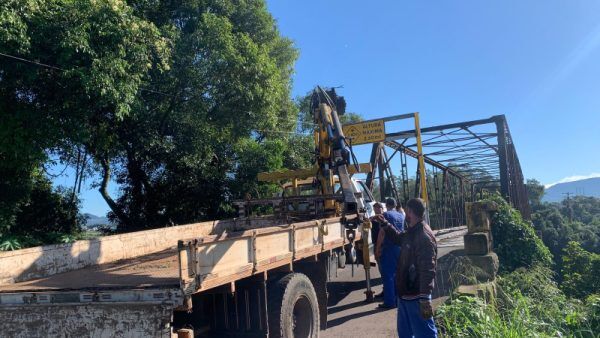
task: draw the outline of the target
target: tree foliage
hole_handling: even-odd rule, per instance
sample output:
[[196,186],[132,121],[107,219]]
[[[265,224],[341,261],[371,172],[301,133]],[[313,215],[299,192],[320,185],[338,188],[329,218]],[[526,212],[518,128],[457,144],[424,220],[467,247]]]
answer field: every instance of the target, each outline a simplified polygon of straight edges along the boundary
[[527,184],[532,210],[532,221],[535,228],[554,257],[555,269],[557,276],[562,288],[568,296],[582,298],[590,294],[600,292],[597,277],[600,273],[598,254],[600,254],[600,199],[587,196],[577,196],[565,199],[558,203],[541,202],[544,191],[544,187],[535,180],[528,180]]
[[584,250],[578,242],[570,241],[564,250],[562,269],[563,281],[562,286],[566,293],[575,297],[582,298],[595,293],[600,295],[600,255]]
[[539,265],[549,267],[552,265],[552,255],[542,241],[536,234],[532,224],[522,219],[520,213],[509,205],[504,199],[497,195],[492,197],[492,200],[498,204],[498,211],[493,214],[492,221],[492,233],[494,246],[494,250],[498,255],[500,263],[500,269],[503,271],[512,271],[518,268]]
[[568,270],[562,265],[566,262],[564,256],[573,251],[573,247],[568,243],[575,242],[584,250],[590,253],[600,254],[600,199],[592,197],[580,196],[575,196],[574,198],[566,199],[558,203],[552,203],[544,202],[537,205],[533,208],[532,221],[535,228],[554,257],[555,269],[558,273],[558,279],[561,283],[566,276],[565,271],[572,270],[573,264]]
[[153,92],[141,92],[136,108],[116,131],[118,153],[112,159],[111,168],[122,191],[114,206],[112,216],[122,228],[127,230],[227,216],[231,210],[228,204],[232,199],[244,197],[246,190],[263,193],[269,190],[254,183],[256,171],[280,169],[289,153],[284,150],[294,145],[293,140],[286,132],[292,132],[298,113],[289,95],[292,69],[297,54],[290,40],[281,37],[263,1],[198,1],[175,4],[162,2],[131,1],[138,15],[156,24],[161,30],[170,32],[173,43],[173,53],[169,71],[149,73]]
[[541,205],[544,192],[544,187],[538,180],[534,179],[528,179],[526,182],[526,186],[529,204],[530,204],[531,208],[535,209]]
[[0,223],[6,228],[15,223],[15,215],[32,191],[36,172],[47,162],[49,153],[58,153],[66,163],[71,161],[74,149],[81,147],[98,156],[110,156],[114,147],[113,127],[131,113],[142,84],[151,69],[162,70],[168,68],[168,44],[155,25],[135,16],[132,8],[122,1],[10,0],[1,4],[0,27],[0,52],[6,55],[0,57],[0,169],[2,197],[0,204]]
[[[260,170],[305,166],[310,156],[309,138],[295,136],[298,109],[290,98],[291,76],[297,53],[290,40],[282,37],[263,0],[165,2],[140,0],[73,1],[67,0],[10,0],[0,4],[0,52],[13,57],[0,56],[0,187],[4,193],[0,205],[0,225],[6,229],[14,225],[18,209],[28,201],[35,183],[34,173],[48,164],[50,156],[75,167],[78,175],[101,176],[95,184],[112,210],[111,216],[119,225],[119,230],[126,231],[229,215],[231,199],[243,197],[244,189],[261,194],[269,193],[269,187],[255,182],[255,173]],[[120,190],[117,196],[110,196],[109,184],[118,183]]]
[[38,173],[33,175],[31,191],[25,200],[20,203],[19,208],[14,217],[14,224],[10,232],[0,233],[0,250],[13,250],[28,246],[71,241],[71,236],[77,234],[81,231],[80,226],[85,220],[78,210],[80,202],[71,192],[61,188],[53,188],[50,180],[42,174]]

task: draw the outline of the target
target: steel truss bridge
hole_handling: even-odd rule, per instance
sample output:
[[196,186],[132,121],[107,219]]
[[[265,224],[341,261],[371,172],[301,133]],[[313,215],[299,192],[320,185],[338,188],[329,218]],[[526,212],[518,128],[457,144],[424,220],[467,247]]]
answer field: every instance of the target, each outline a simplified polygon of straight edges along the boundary
[[[505,116],[499,115],[484,119],[419,128],[418,112],[384,118],[385,123],[398,120],[411,118],[415,120],[415,129],[388,133],[386,129],[385,140],[372,144],[370,162],[373,169],[367,176],[367,184],[372,190],[377,188],[379,196],[386,197],[393,196],[404,203],[412,197],[425,197],[428,201],[430,222],[434,228],[441,229],[466,224],[465,203],[479,199],[490,193],[498,192],[527,219],[531,218],[524,179],[514,143]],[[409,169],[408,162],[417,160],[416,173]],[[421,172],[426,176],[423,181]]]

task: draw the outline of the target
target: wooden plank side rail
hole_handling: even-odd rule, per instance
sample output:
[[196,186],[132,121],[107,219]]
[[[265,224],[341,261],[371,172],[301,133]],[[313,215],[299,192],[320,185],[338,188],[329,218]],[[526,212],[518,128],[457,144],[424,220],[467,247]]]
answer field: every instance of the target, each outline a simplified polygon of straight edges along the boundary
[[219,286],[227,284],[246,277],[265,272],[271,269],[291,264],[292,262],[343,246],[346,242],[346,231],[339,218],[329,218],[270,227],[208,236],[186,241],[179,241],[178,247],[179,251],[180,281],[183,293],[187,296]]
[[12,251],[0,252],[0,285],[6,285],[40,278],[44,278],[57,274],[81,269],[89,266],[120,261],[173,249],[179,239],[200,238],[211,235],[217,238],[223,233],[236,231],[251,228],[259,228],[280,225],[281,221],[266,217],[262,218],[218,220],[139,231],[128,233],[106,236],[88,240],[82,240],[71,243],[40,246]]

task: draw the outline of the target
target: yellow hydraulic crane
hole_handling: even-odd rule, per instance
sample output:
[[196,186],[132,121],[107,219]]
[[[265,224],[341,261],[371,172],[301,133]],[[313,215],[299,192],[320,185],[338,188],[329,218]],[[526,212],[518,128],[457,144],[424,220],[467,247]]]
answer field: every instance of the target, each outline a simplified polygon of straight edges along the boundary
[[[275,182],[286,180],[292,182],[292,187],[297,188],[297,182],[301,179],[314,178],[318,189],[318,194],[322,196],[332,196],[336,194],[336,186],[339,182],[342,197],[341,210],[347,222],[347,227],[356,228],[361,222],[361,215],[365,208],[363,200],[359,198],[360,193],[351,180],[352,175],[359,172],[366,173],[371,171],[370,164],[351,163],[351,151],[346,141],[338,115],[344,113],[346,103],[343,97],[336,94],[334,89],[326,90],[320,87],[316,87],[311,97],[311,110],[316,127],[314,133],[316,159],[312,168],[306,169],[278,171],[258,174],[258,180]],[[340,206],[337,199],[324,199],[324,210],[334,211]]]
[[[372,172],[372,164],[358,164],[352,155],[352,149],[345,136],[339,116],[344,114],[346,103],[343,97],[337,95],[334,89],[326,90],[320,87],[316,87],[311,97],[311,111],[316,127],[314,131],[315,155],[314,167],[307,169],[279,171],[259,174],[257,178],[261,181],[279,182],[284,180],[290,182],[295,194],[299,195],[299,181],[312,178],[318,195],[322,196],[323,209],[330,214],[340,215],[347,230],[347,236],[351,244],[356,236],[356,231],[360,231],[364,266],[366,274],[367,289],[366,294],[368,302],[373,300],[373,294],[370,285],[370,258],[368,237],[371,226],[369,218],[365,217],[366,213],[364,201],[361,194],[350,177],[357,172],[368,173]],[[377,120],[383,126],[386,121],[413,118],[416,132],[418,160],[418,167],[420,175],[420,194],[427,203],[427,195],[426,176],[422,151],[420,130],[418,113],[399,115]],[[339,183],[342,199],[339,195],[336,187]],[[362,122],[367,124],[376,120]],[[376,142],[384,142],[385,138]]]
[[[370,222],[365,215],[366,209],[361,193],[351,179],[352,174],[359,172],[371,172],[371,165],[365,164],[351,163],[351,150],[345,138],[339,115],[345,113],[346,102],[342,96],[338,96],[334,89],[326,90],[320,87],[316,87],[311,97],[311,110],[316,127],[314,131],[315,151],[316,156],[313,168],[297,170],[291,170],[259,174],[258,179],[262,181],[275,181],[286,180],[291,181],[292,187],[297,190],[299,179],[313,178],[317,187],[318,195],[324,196],[323,205],[324,210],[336,214],[341,214],[343,223],[347,230],[347,238],[352,244],[356,236],[356,231],[360,231],[363,249],[363,261],[366,274],[367,289],[366,293],[368,302],[373,300],[373,294],[370,284],[369,238]],[[336,187],[338,183],[341,191],[342,199],[326,197],[336,195]]]

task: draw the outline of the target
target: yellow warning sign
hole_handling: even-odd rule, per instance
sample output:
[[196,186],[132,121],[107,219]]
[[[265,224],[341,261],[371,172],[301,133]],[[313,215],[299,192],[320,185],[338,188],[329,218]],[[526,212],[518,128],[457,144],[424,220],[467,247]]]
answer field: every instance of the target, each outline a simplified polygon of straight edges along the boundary
[[346,125],[343,125],[343,131],[345,136],[349,143],[353,145],[371,143],[380,142],[385,140],[385,124],[383,120],[377,120],[375,121],[365,122]]

